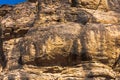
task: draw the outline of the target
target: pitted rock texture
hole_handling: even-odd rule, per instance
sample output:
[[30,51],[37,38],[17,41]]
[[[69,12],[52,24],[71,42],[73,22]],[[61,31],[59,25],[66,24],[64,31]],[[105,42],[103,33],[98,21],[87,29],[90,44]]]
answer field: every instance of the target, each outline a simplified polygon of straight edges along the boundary
[[[81,31],[83,31],[82,35],[83,41],[82,39],[83,48],[86,52],[92,56],[94,60],[95,59],[100,60],[102,62],[106,64],[107,63],[111,63],[111,61],[114,61],[118,56],[120,52],[119,48],[118,44],[119,45],[120,29],[120,25],[116,25],[102,24],[90,24],[86,25],[88,27],[86,27]],[[96,57],[93,57],[94,56]],[[113,62],[112,63],[113,65]]]
[[4,5],[0,8],[4,8],[0,10],[0,11],[4,13],[4,11],[8,11],[6,13],[6,15],[2,16],[0,22],[1,20],[2,31],[3,29],[3,36],[4,34],[3,38],[8,39],[22,36],[26,33],[29,28],[32,27],[35,21],[37,15],[37,11],[36,4],[34,3],[29,3],[29,2],[27,3],[19,4],[13,7]]
[[[31,28],[33,29],[29,30],[25,37],[18,42],[17,48],[15,45],[15,50],[17,50],[18,51],[13,51],[16,53],[20,52],[21,53],[15,55],[20,55],[21,59],[21,61],[23,64],[27,64],[46,65],[67,65],[65,64],[69,65],[69,63],[76,62],[76,63],[81,61],[82,60],[96,60],[108,65],[113,66],[110,64],[113,64],[118,56],[120,52],[119,40],[120,34],[120,25],[96,24],[89,24],[85,26],[81,25],[77,23],[68,23],[62,24],[63,23],[59,24],[53,25],[46,27],[42,27],[42,26],[35,28]],[[73,62],[69,62],[70,59]]]
[[89,63],[90,62],[84,62],[84,64],[80,64],[73,67],[68,67],[54,66],[50,67],[52,66],[42,67],[37,67],[29,65],[29,66],[24,65],[22,69],[18,69],[7,72],[8,71],[3,72],[0,77],[1,80],[8,80],[12,79],[17,80],[103,80],[107,79],[110,80],[119,79],[118,76],[120,74],[117,74],[109,67],[100,63],[93,62]]
[[[81,42],[79,37],[80,37],[81,28],[82,28],[80,24],[71,23],[61,24],[63,23],[56,25],[52,25],[48,27],[41,27],[43,26],[36,28],[32,28],[34,29],[29,30],[25,37],[18,42],[18,44],[15,48],[15,52],[20,53],[15,55],[20,55],[21,58],[21,62],[24,64],[33,64],[35,63],[37,65],[69,65],[69,63],[73,63],[68,61],[70,60],[69,58],[73,59],[73,62],[80,58],[81,48]],[[79,59],[78,61],[80,61]]]
[[0,7],[0,72],[0,79],[3,80],[119,80],[120,78],[120,61],[119,63],[120,55],[120,1],[118,0],[28,0],[28,2],[18,4],[14,6],[4,5]]

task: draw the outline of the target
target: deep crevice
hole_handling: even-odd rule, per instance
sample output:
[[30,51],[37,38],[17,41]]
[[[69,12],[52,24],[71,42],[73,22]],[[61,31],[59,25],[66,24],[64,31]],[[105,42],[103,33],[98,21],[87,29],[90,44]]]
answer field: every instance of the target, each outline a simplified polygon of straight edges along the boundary
[[7,67],[6,66],[6,58],[3,50],[3,46],[2,33],[2,27],[0,25],[0,60],[1,58],[0,62],[3,68]]
[[71,7],[77,7],[79,5],[79,1],[77,0],[71,0]]

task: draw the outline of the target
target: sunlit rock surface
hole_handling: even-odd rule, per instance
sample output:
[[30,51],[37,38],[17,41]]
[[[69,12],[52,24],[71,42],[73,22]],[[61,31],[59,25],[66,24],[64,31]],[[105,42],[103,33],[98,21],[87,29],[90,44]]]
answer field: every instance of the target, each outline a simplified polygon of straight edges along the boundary
[[120,75],[119,71],[120,71],[119,65],[120,51],[120,1],[118,0],[37,0],[28,0],[29,2],[22,3],[17,5],[13,6],[4,5],[0,7],[0,64],[0,79],[3,80],[115,80],[120,80]]

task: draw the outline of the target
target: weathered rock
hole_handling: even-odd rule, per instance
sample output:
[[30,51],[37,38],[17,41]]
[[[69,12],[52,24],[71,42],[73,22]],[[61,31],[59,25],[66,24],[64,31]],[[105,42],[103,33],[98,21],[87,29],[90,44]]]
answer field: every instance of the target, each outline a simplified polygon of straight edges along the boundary
[[2,17],[9,13],[12,9],[12,6],[7,5],[4,5],[0,6],[0,16]]
[[48,7],[49,8],[46,8],[42,10],[41,11],[40,15],[40,19],[38,23],[39,25],[38,26],[42,24],[46,24],[47,23],[48,24],[54,22],[58,22],[56,23],[61,22],[71,22],[82,23],[84,25],[89,22],[91,21],[92,22],[96,21],[95,20],[95,19],[91,14],[84,10],[77,8],[79,9],[75,8],[71,8],[67,7],[69,8],[60,7],[56,8],[52,8],[52,9]]
[[7,72],[2,73],[0,77],[1,80],[7,80],[11,79],[20,80],[69,80],[67,79],[74,80],[85,80],[83,79],[90,80],[103,80],[107,79],[112,80],[117,78],[117,74],[109,67],[105,65],[98,63],[85,63],[84,61],[84,64],[81,64],[77,66],[71,67],[65,67],[57,66],[47,67],[43,67],[27,66],[27,65],[22,68],[24,69],[18,69],[10,71],[6,73]]
[[18,43],[17,48],[15,45],[15,49],[18,51],[15,51],[15,55],[17,52],[17,55],[20,54],[20,57],[21,63],[25,64],[40,65],[67,65],[73,63],[75,64],[81,61],[82,60],[96,60],[109,65],[112,66],[112,65],[115,61],[115,60],[118,56],[120,52],[119,48],[119,39],[120,33],[119,28],[120,30],[120,25],[116,25],[98,24],[88,24],[85,26],[75,23],[68,23],[64,24],[59,24],[53,25],[46,27],[40,27],[31,29],[23,39],[19,42]]
[[[42,26],[38,28],[34,28],[30,30],[27,34],[18,44],[15,49],[19,49],[16,51],[15,50],[15,54],[19,52],[20,53],[20,57],[23,64],[28,64],[45,65],[67,65],[72,64],[71,60],[69,63],[69,58],[72,58],[73,60],[73,62],[78,59],[80,58],[81,47],[80,38],[79,40],[81,29],[81,25],[79,24],[71,23],[68,23],[64,24],[52,25],[48,27],[42,27]],[[32,38],[31,36],[32,34]],[[78,61],[80,61],[79,59]]]
[[[89,22],[92,22],[92,23],[102,23],[102,24],[119,24],[120,23],[120,13],[119,12],[115,12],[115,11],[107,11],[107,12],[101,11],[101,10],[96,10],[96,11],[95,10],[91,10],[91,9],[82,9],[90,13],[89,14],[93,15],[91,16],[91,20]],[[92,17],[93,16],[93,17]],[[93,18],[93,19],[92,18]]]
[[120,1],[118,0],[108,0],[109,7],[110,9],[115,11],[120,12]]
[[9,70],[14,69],[19,67],[19,64],[17,60],[15,59],[19,59],[20,54],[14,53],[16,54],[11,54],[14,52],[13,49],[15,45],[19,42],[20,38],[15,38],[17,39],[11,39],[3,42],[3,48],[6,61],[6,65],[5,68],[7,69],[11,69]]
[[91,16],[93,15],[84,10],[77,8],[79,9],[73,9],[71,8],[66,10],[65,10],[64,14],[65,12],[64,20],[69,22],[73,22],[80,23],[84,25],[88,24],[87,23],[96,21],[96,17],[95,19],[94,16]]
[[[2,9],[3,7],[2,12],[5,11],[9,12],[8,11],[10,12],[6,14],[2,17],[1,18],[1,24],[0,22],[3,32],[3,38],[8,39],[16,37],[19,37],[24,35],[31,26],[32,28],[35,21],[37,14],[37,12],[36,3],[31,3],[27,2],[29,3],[25,3],[17,5],[13,7],[10,7],[10,10],[8,6],[8,10],[6,7],[5,9],[3,5]],[[18,31],[25,31],[21,33],[21,32]]]
[[83,8],[93,9],[97,10],[96,9],[106,10],[104,11],[112,10],[119,11],[120,10],[119,6],[120,8],[120,3],[119,5],[120,1],[118,0],[80,0],[79,2],[79,6]]
[[119,39],[120,33],[119,28],[120,30],[120,25],[110,25],[106,24],[108,25],[103,24],[105,25],[101,24],[88,24],[87,27],[86,27],[81,31],[84,31],[80,34],[82,34],[82,40],[81,38],[82,43],[81,43],[84,50],[85,51],[83,55],[83,57],[85,53],[86,53],[92,56],[92,59],[99,60],[104,63],[107,64],[105,63],[109,63],[110,66],[111,60],[113,64],[114,61],[118,56],[120,52],[119,47],[120,46],[117,46]]
[[[6,5],[0,7],[0,70],[0,79],[3,80],[107,80],[105,79],[112,80],[114,79],[119,80],[120,78],[120,72],[119,74],[120,68],[119,62],[120,48],[120,15],[119,0],[62,0],[28,0],[28,2],[22,3],[11,7]],[[114,67],[114,70],[112,66],[117,59],[117,62]]]

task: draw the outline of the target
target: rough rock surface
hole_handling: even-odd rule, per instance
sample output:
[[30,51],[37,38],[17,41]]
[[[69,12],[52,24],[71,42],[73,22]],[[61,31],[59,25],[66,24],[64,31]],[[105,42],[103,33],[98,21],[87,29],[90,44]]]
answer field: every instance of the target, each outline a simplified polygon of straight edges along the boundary
[[120,80],[120,66],[119,62],[120,56],[120,1],[118,0],[28,0],[28,2],[22,3],[14,6],[4,5],[0,7],[0,80]]
[[[33,3],[28,2],[28,3],[19,4],[13,7],[4,5],[1,7],[4,8],[0,10],[2,14],[3,13],[4,13],[4,16],[1,16],[1,19],[0,19],[3,32],[3,36],[4,34],[3,38],[8,39],[22,36],[26,33],[29,28],[32,27],[36,19],[37,15],[37,10],[36,5],[37,4]],[[6,12],[5,14],[4,12],[5,10]]]

